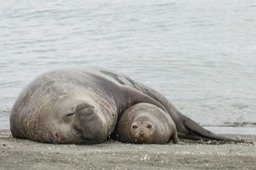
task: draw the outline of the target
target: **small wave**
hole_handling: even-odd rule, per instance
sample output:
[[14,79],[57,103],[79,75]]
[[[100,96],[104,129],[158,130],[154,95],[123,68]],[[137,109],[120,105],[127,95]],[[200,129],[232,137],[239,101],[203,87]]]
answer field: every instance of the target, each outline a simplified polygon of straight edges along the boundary
[[9,114],[11,110],[11,107],[7,106],[0,106],[0,113],[7,114]]
[[209,127],[256,127],[256,122],[225,122],[221,125],[204,125],[202,126]]
[[225,122],[224,125],[231,127],[256,127],[256,122]]

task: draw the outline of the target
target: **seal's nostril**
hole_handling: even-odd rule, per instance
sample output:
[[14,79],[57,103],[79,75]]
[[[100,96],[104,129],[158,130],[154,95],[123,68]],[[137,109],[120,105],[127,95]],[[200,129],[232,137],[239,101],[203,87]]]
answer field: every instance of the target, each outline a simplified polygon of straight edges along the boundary
[[140,136],[143,137],[144,135],[144,133],[142,132],[140,132]]

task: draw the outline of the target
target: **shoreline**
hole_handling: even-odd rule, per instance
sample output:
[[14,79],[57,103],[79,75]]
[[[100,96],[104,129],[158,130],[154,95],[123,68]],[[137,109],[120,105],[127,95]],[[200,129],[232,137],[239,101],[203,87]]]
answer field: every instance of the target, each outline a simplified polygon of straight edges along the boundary
[[202,126],[208,130],[218,134],[222,134],[237,135],[256,135],[256,127],[254,126],[249,127],[233,126]]
[[251,143],[230,143],[220,144],[195,141],[181,140],[180,144],[146,145],[126,144],[111,140],[101,144],[91,145],[85,145],[63,144],[61,145],[40,143],[22,139],[16,139],[12,137],[9,130],[0,130],[0,153],[1,157],[0,162],[0,169],[56,169],[109,169],[148,169],[206,169],[251,169],[255,168],[256,150],[256,135],[227,135],[228,137],[239,138]]

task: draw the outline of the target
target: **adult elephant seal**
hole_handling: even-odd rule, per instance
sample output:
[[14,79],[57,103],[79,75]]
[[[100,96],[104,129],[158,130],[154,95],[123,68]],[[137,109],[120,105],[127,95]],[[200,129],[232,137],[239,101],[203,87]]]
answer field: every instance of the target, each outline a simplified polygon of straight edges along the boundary
[[11,111],[10,120],[10,128],[13,136],[19,138],[27,138],[35,141],[53,143],[64,143],[91,144],[103,142],[114,130],[119,114],[132,105],[141,102],[147,102],[158,106],[164,108],[160,103],[149,96],[127,85],[120,84],[118,81],[107,75],[104,71],[100,70],[60,69],[59,70],[51,71],[41,75],[25,87],[19,96]]
[[125,142],[143,144],[163,144],[167,143],[171,141],[176,144],[178,143],[178,138],[177,133],[176,126],[170,115],[154,105],[146,103],[140,103],[132,106],[125,110],[118,121],[117,126],[117,137],[121,142]]
[[13,137],[20,138],[27,138],[36,141],[54,143],[64,143],[91,144],[103,142],[114,130],[117,120],[128,107],[141,102],[149,103],[158,106],[170,114],[176,125],[179,137],[198,139],[204,138],[207,139],[215,139],[224,140],[225,138],[214,134],[206,130],[196,123],[175,109],[173,105],[162,95],[156,91],[150,88],[132,80],[125,76],[121,75],[102,69],[94,69],[90,68],[85,70],[81,69],[60,69],[44,73],[27,85],[20,94],[11,111],[10,118],[10,127]]

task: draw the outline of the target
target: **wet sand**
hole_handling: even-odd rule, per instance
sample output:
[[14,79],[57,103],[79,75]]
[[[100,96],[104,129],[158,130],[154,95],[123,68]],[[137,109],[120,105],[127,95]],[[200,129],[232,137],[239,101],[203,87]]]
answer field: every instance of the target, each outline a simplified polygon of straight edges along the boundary
[[93,145],[75,145],[71,144],[67,145],[45,144],[31,141],[12,138],[9,130],[0,130],[0,170],[11,169],[38,169],[56,170],[87,169],[112,169],[116,170],[120,169],[144,169],[148,170],[163,169],[256,169],[256,136],[246,135],[228,135],[230,137],[243,139],[251,143],[211,143],[196,141],[183,140],[177,145],[172,144],[158,145],[145,145],[125,144],[111,140],[101,144]]

